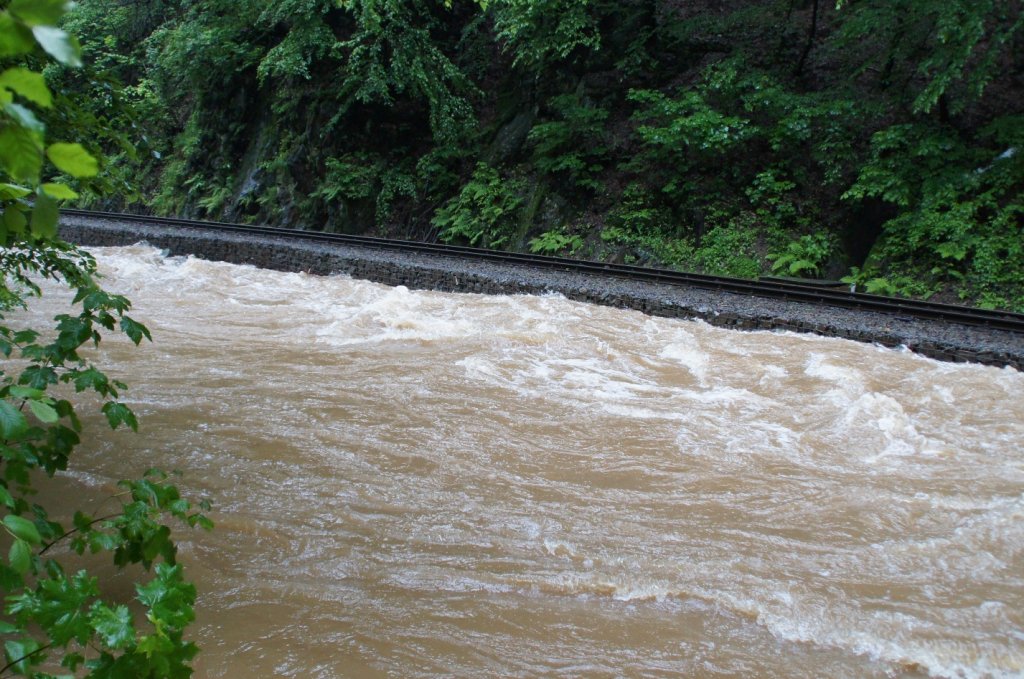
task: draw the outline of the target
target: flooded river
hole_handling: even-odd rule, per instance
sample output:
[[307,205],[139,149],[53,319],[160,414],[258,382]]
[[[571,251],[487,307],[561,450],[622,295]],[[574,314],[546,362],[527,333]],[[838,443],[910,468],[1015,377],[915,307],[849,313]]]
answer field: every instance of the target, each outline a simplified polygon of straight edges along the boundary
[[203,650],[196,662],[196,677],[553,676],[827,677],[1022,676],[1024,667],[1024,375],[1007,369],[942,363],[870,345],[784,333],[743,333],[544,297],[495,297],[418,292],[341,278],[324,278],[177,258],[139,247],[96,250],[111,289],[128,295],[156,341],[136,349],[124,340],[105,341],[96,359],[132,386],[126,397],[141,418],[141,434],[108,435],[96,417],[67,484],[94,506],[119,479],[153,466],[183,470],[182,489],[215,502],[213,534],[181,532],[182,557],[201,592],[193,634]]

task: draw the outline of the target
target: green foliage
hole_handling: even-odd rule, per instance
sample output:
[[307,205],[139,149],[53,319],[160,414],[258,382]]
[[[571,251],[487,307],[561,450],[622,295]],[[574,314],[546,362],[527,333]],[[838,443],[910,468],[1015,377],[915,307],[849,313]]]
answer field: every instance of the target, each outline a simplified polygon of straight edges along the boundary
[[506,43],[513,51],[515,64],[537,71],[568,58],[577,50],[597,50],[601,43],[597,19],[592,10],[590,0],[491,0],[486,3],[493,16],[498,39]]
[[[37,469],[49,475],[67,469],[71,453],[80,440],[82,427],[71,401],[46,395],[50,386],[72,384],[76,392],[91,391],[98,395],[110,426],[137,428],[136,416],[118,399],[125,385],[109,378],[79,352],[84,345],[99,343],[102,331],[121,330],[136,343],[149,338],[149,330],[126,315],[131,305],[125,298],[105,292],[95,284],[95,262],[85,253],[58,241],[37,241],[5,249],[0,256],[0,269],[6,273],[3,295],[8,307],[26,305],[26,296],[40,293],[35,277],[51,278],[71,286],[81,312],[56,316],[56,334],[51,341],[41,341],[41,333],[0,325],[0,350],[6,356],[17,356],[27,363],[17,374],[0,371],[0,449],[3,459],[0,493],[8,512],[2,522],[14,541],[6,565],[0,564],[0,579],[7,594],[4,625],[16,640],[7,644],[7,663],[23,675],[46,660],[46,648],[64,649],[63,664],[73,671],[83,660],[67,646],[93,646],[99,655],[84,664],[96,677],[117,667],[136,676],[189,676],[188,662],[197,651],[193,643],[183,641],[182,630],[191,621],[195,590],[181,578],[180,567],[174,567],[176,549],[162,517],[167,513],[190,526],[211,527],[207,519],[155,470],[139,481],[122,481],[119,485],[128,494],[116,497],[116,510],[100,518],[77,513],[71,530],[52,520],[46,508],[27,500],[34,493],[32,475]],[[153,631],[136,630],[133,617],[124,606],[113,608],[101,595],[95,578],[80,570],[69,576],[64,562],[48,553],[51,547],[65,540],[75,554],[109,552],[118,567],[138,563],[148,568],[158,560],[155,578],[140,587],[138,600],[147,607]],[[157,587],[174,599],[158,608],[144,593]]]
[[693,250],[690,243],[675,236],[671,215],[667,209],[657,206],[649,192],[641,184],[635,183],[627,186],[621,197],[621,202],[610,211],[607,225],[600,234],[601,240],[611,246],[623,246],[632,252],[627,255],[633,258],[640,257],[646,260],[655,260],[671,266],[687,268],[693,265]]
[[1024,158],[1018,149],[1024,145],[1023,120],[1019,115],[997,119],[982,132],[990,148],[967,147],[950,130],[928,126],[899,125],[883,130],[872,139],[871,158],[845,197],[850,200],[881,198],[904,209],[884,225],[884,239],[877,248],[879,257],[888,261],[892,271],[910,279],[949,280],[963,298],[975,297],[982,305],[1024,309],[1024,228]]
[[841,20],[837,40],[839,48],[858,47],[843,51],[860,72],[875,69],[880,73],[883,86],[892,88],[894,96],[907,98],[914,113],[927,113],[945,99],[951,111],[960,111],[979,99],[997,72],[1004,55],[1013,49],[1014,38],[1024,25],[1024,17],[1019,8],[994,0],[868,0],[844,5],[839,15]]
[[497,170],[483,163],[479,163],[470,179],[463,187],[458,196],[448,201],[434,216],[431,223],[440,230],[440,238],[446,242],[462,240],[472,245],[495,248],[508,244],[515,232],[517,211],[523,201],[521,193],[523,187],[519,181],[503,179]]
[[557,120],[536,124],[530,131],[528,139],[534,146],[533,156],[536,167],[545,174],[566,176],[577,186],[595,191],[601,188],[596,176],[603,168],[603,160],[608,150],[603,143],[604,125],[609,115],[607,110],[586,105],[575,95],[560,95],[550,100],[550,106],[558,116]]
[[251,40],[251,26],[257,22],[260,8],[254,2],[229,2],[222,0],[201,6],[191,5],[174,20],[160,24],[145,40],[154,60],[152,72],[155,87],[165,99],[181,98],[190,99],[223,96],[226,83],[230,82],[233,73],[245,71],[258,65],[262,59],[262,48]]
[[[915,280],[984,304],[1018,305],[1015,194],[996,172],[978,173],[1020,142],[1007,141],[1016,106],[1024,13],[1020,3],[982,0],[865,0],[819,4],[813,33],[808,3],[612,2],[605,0],[493,0],[461,3],[418,0],[207,0],[203,2],[82,0],[64,25],[82,33],[95,68],[50,67],[47,74],[76,92],[81,118],[53,114],[37,77],[18,70],[0,73],[0,97],[12,100],[4,115],[19,122],[16,129],[0,129],[0,150],[16,176],[36,176],[52,168],[47,154],[22,155],[38,122],[57,140],[107,152],[102,174],[41,190],[53,200],[92,199],[104,183],[120,187],[139,176],[148,206],[163,212],[230,214],[272,223],[344,225],[409,237],[430,236],[433,211],[461,191],[469,159],[491,158],[500,122],[531,113],[537,121],[526,140],[510,139],[512,152],[492,161],[497,174],[551,187],[565,203],[555,223],[600,223],[601,239],[578,233],[598,254],[689,267],[751,272],[767,252],[785,256],[790,239],[825,225],[858,257],[874,246],[872,263],[852,262],[907,291]],[[117,125],[119,132],[90,140],[73,132],[89,118]],[[40,48],[29,26],[0,46],[0,54]],[[452,237],[483,242],[489,227],[461,220]],[[526,247],[511,236],[534,228],[511,221],[495,229],[495,241]],[[740,240],[746,249],[730,263],[717,242]],[[877,244],[875,217],[896,211]],[[15,209],[4,221],[8,229],[30,229]],[[641,187],[642,201],[623,195],[629,185]],[[46,41],[57,55],[73,41]],[[1002,125],[1004,142],[985,130]]]
[[756,252],[757,242],[757,232],[748,221],[735,220],[727,224],[716,226],[706,233],[702,239],[701,246],[696,252],[696,260],[705,273],[750,278],[756,278],[761,273],[761,264]]
[[417,159],[414,174],[418,183],[422,188],[421,195],[435,201],[452,194],[460,185],[459,167],[464,158],[468,157],[469,149],[454,145],[438,145]]
[[[641,168],[655,164],[662,191],[678,202],[692,202],[691,194],[712,192],[728,198],[743,191],[757,210],[762,198],[774,195],[772,210],[777,213],[782,205],[781,194],[796,188],[792,181],[813,172],[832,184],[842,182],[854,157],[849,135],[862,109],[839,93],[797,93],[783,86],[776,78],[736,56],[704,69],[698,87],[680,90],[673,96],[653,90],[632,90],[628,98],[637,105],[632,119],[638,124],[634,130],[644,149],[633,165]],[[802,153],[811,163],[800,164]],[[710,181],[702,179],[704,174],[714,174]],[[750,161],[758,157],[760,166]],[[795,195],[784,200],[791,203]]]
[[576,234],[569,235],[559,230],[552,230],[543,233],[539,237],[529,240],[529,247],[531,253],[539,254],[552,255],[564,251],[571,255],[577,251],[583,244],[582,238]]
[[453,141],[463,136],[474,119],[472,107],[467,97],[474,95],[475,89],[462,72],[436,43],[430,32],[440,26],[431,5],[419,0],[347,0],[343,5],[355,18],[357,28],[351,37],[338,43],[338,50],[346,56],[341,85],[342,99],[346,108],[354,102],[393,105],[398,97],[411,95],[425,101],[428,106],[430,127],[435,138],[442,141]]
[[395,202],[401,197],[414,199],[419,195],[421,181],[413,172],[406,169],[405,165],[397,163],[386,168],[381,174],[381,187],[377,195],[375,216],[378,223],[384,223],[390,216]]
[[196,166],[195,159],[202,156],[206,148],[213,142],[211,132],[206,126],[202,113],[197,111],[191,115],[175,141],[179,153],[161,166],[160,189],[153,199],[153,204],[158,210],[169,213],[182,212],[189,204],[205,211],[206,215],[219,216],[234,196],[230,167],[218,167],[215,172],[205,172]]
[[[203,196],[197,200],[197,206],[203,209],[207,214],[214,215],[219,214],[230,199],[232,194],[230,187],[226,186],[218,186],[205,191]],[[202,180],[195,176],[192,182],[186,183],[191,186],[202,185]]]
[[837,246],[836,238],[826,231],[813,234],[806,234],[788,244],[783,252],[769,254],[766,258],[772,262],[772,272],[803,277],[817,277],[821,275],[825,264],[835,253]]
[[306,80],[311,79],[310,65],[328,55],[336,42],[335,36],[327,23],[328,14],[335,8],[335,3],[328,0],[285,0],[268,4],[257,19],[261,25],[275,28],[285,26],[287,31],[284,37],[262,57],[256,73],[262,85],[270,79],[300,78]]
[[327,170],[323,180],[312,196],[330,203],[374,203],[376,220],[381,223],[387,219],[394,201],[400,196],[415,197],[418,190],[416,178],[399,165],[390,165],[387,159],[367,153],[354,153],[327,159]]
[[852,290],[880,295],[893,296],[900,294],[900,287],[881,275],[876,268],[868,268],[852,267],[850,273],[839,280],[851,285]]
[[795,228],[805,228],[810,226],[808,218],[798,211],[795,193],[798,184],[783,177],[781,172],[773,169],[768,169],[756,175],[745,193],[763,229],[769,231],[777,231]]
[[323,182],[313,195],[330,202],[340,199],[347,200],[365,200],[371,198],[376,192],[377,180],[383,165],[382,161],[367,154],[349,154],[342,157],[328,159],[326,172]]
[[[3,217],[0,221],[0,247],[27,240],[48,239],[55,236],[57,224],[57,200],[76,196],[74,190],[60,182],[40,182],[47,158],[55,168],[74,178],[93,177],[98,170],[98,161],[78,143],[46,143],[44,124],[33,109],[44,111],[52,107],[54,98],[41,73],[23,65],[15,65],[0,72],[0,182],[0,205],[3,209]],[[66,65],[80,63],[76,41],[62,30],[46,23],[45,17],[64,12],[23,2],[0,11],[0,50],[8,57],[32,58],[33,51],[42,49]],[[9,297],[12,293],[5,289],[4,296]],[[57,42],[64,46],[56,49]]]
[[[164,515],[175,517],[192,526],[210,527],[209,521],[155,470],[139,481],[124,481],[108,515],[94,518],[76,512],[71,529],[52,519],[48,508],[30,501],[40,475],[66,470],[84,428],[67,393],[93,392],[111,428],[138,426],[133,412],[118,399],[126,386],[101,372],[81,349],[98,344],[104,332],[123,332],[136,344],[151,337],[147,328],[128,316],[131,302],[96,285],[96,263],[88,253],[57,240],[58,199],[71,198],[76,192],[60,182],[40,182],[49,160],[53,168],[76,179],[92,179],[101,168],[98,159],[77,142],[47,142],[47,129],[29,105],[44,111],[66,104],[61,92],[53,92],[35,67],[44,52],[68,66],[79,64],[77,42],[55,24],[64,12],[65,2],[13,1],[0,10],[0,53],[23,62],[0,73],[0,133],[7,142],[0,153],[0,351],[5,359],[16,359],[14,372],[0,368],[0,523],[11,545],[5,561],[0,561],[0,584],[5,598],[0,627],[5,636],[3,673],[35,677],[52,676],[37,670],[50,656],[69,672],[83,676],[188,677],[196,646],[184,640],[183,629],[192,621],[195,590],[183,578]],[[116,565],[155,566],[151,579],[138,585],[136,601],[148,622],[140,626],[128,606],[107,601],[97,578],[82,569],[68,572],[76,556],[55,557],[50,548],[66,544],[74,555],[107,551]],[[64,284],[74,292],[73,312],[55,316],[55,327],[46,333],[6,323],[7,316],[41,293],[41,278]]]
[[938,281],[932,276],[922,276],[919,272],[905,273],[891,269],[883,275],[881,271],[875,264],[871,263],[862,268],[852,266],[850,274],[840,279],[843,282],[850,284],[855,291],[878,295],[889,296],[914,297],[927,299],[938,292],[940,288]]
[[[627,242],[630,234],[639,236],[659,234],[668,230],[672,219],[666,210],[653,206],[654,200],[641,184],[633,183],[626,188],[621,197],[621,202],[611,211],[609,222],[614,232],[606,230],[602,237],[606,240],[617,240]],[[621,235],[614,236],[606,234],[617,233]]]
[[689,90],[679,92],[676,97],[670,97],[660,92],[649,90],[632,90],[629,99],[640,106],[634,117],[639,121],[647,121],[636,128],[637,135],[644,144],[666,158],[681,158],[691,152],[717,154],[739,145],[750,136],[750,121],[741,116],[724,114],[714,108],[700,92]]
[[965,151],[951,130],[927,125],[901,124],[888,127],[874,134],[871,140],[870,157],[861,168],[857,180],[843,195],[844,199],[857,200],[876,197],[904,208],[917,204],[925,193],[935,193],[950,183],[958,183],[964,171]]

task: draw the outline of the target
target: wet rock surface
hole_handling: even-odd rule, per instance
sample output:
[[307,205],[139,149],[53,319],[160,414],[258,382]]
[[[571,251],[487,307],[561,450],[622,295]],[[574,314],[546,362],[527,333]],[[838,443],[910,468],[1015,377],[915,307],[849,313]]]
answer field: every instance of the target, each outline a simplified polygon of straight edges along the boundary
[[507,264],[359,246],[296,241],[285,238],[103,220],[64,215],[61,219],[61,236],[70,242],[93,246],[123,246],[143,241],[177,255],[185,255],[285,271],[302,271],[320,275],[341,274],[407,288],[485,294],[534,294],[557,293],[574,300],[641,311],[656,316],[701,319],[713,325],[744,330],[789,330],[875,343],[891,347],[904,346],[920,354],[945,361],[972,362],[1024,370],[1024,335],[1007,331],[908,318],[888,314],[817,305],[673,285],[650,283],[584,273],[556,271],[515,264]]

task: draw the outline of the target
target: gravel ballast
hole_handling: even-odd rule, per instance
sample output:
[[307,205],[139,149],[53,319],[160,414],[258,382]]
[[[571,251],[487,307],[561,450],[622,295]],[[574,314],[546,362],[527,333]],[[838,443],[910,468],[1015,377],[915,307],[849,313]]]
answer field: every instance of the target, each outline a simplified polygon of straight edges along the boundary
[[144,241],[173,255],[186,255],[277,270],[327,275],[338,274],[413,289],[492,294],[530,294],[559,293],[572,300],[638,310],[652,315],[676,318],[699,318],[715,326],[746,330],[790,330],[880,344],[889,347],[904,346],[920,354],[944,361],[972,362],[1024,370],[1024,334],[1003,330],[902,317],[888,314],[673,285],[642,282],[587,273],[557,271],[516,264],[499,263],[351,245],[291,240],[283,237],[234,234],[217,231],[61,215],[61,236],[67,241],[88,246],[124,246]]

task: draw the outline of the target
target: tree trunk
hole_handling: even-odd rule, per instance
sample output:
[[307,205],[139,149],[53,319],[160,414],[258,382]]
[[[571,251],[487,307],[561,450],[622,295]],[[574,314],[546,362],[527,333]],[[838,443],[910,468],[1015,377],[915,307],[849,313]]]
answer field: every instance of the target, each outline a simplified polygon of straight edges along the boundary
[[816,35],[818,21],[819,5],[819,0],[813,0],[811,24],[809,28],[807,40],[795,70],[794,75],[798,77],[801,76],[804,67],[813,45]]

